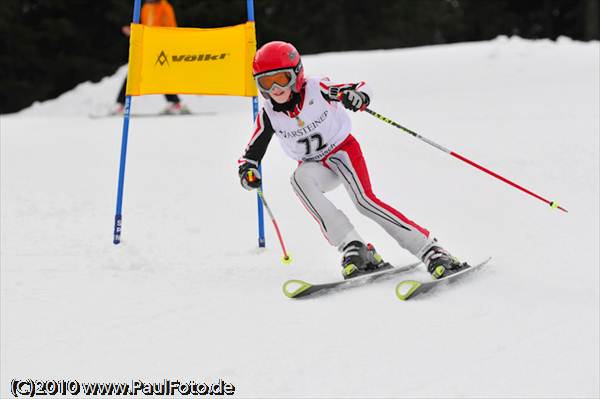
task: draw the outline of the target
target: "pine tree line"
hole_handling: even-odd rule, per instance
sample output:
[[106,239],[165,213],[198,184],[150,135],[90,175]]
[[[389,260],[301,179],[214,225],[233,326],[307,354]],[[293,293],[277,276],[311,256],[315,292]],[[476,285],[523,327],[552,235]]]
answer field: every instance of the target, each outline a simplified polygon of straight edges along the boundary
[[[337,51],[394,48],[491,39],[499,35],[518,35],[525,38],[556,38],[562,35],[578,40],[599,39],[599,0],[337,0],[255,0],[258,45],[276,39],[293,42],[303,54]],[[0,113],[13,112],[28,106],[33,102],[53,98],[84,81],[96,81],[112,73],[127,60],[128,40],[120,33],[120,27],[131,22],[133,0],[4,0],[0,12]],[[171,0],[180,26],[197,27],[214,27],[238,24],[246,21],[246,0]]]

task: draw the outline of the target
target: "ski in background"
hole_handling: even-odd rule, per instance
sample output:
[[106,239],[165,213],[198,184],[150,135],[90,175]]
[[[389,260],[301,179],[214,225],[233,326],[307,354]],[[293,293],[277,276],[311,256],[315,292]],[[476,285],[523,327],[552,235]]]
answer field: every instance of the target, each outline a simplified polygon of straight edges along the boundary
[[[187,116],[212,116],[217,115],[217,112],[205,111],[207,112],[192,112],[177,114],[164,113],[160,112],[156,113],[134,113],[130,116],[134,118],[153,117],[164,117]],[[88,114],[89,118],[93,119],[97,119],[118,117],[122,118],[124,116],[120,114],[112,114]]]

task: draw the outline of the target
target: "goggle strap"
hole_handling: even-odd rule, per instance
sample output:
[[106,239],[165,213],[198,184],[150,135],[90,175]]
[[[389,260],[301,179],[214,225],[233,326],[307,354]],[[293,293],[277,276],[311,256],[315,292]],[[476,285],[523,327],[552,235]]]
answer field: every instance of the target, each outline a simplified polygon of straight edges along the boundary
[[297,76],[299,74],[302,68],[302,64],[301,59],[296,66],[292,67],[288,67],[270,70],[265,72],[254,74],[254,77],[257,78],[263,75],[272,75],[282,71],[292,70]]
[[293,68],[294,72],[295,72],[297,76],[298,75],[302,69],[302,64],[301,59],[296,66],[296,67]]

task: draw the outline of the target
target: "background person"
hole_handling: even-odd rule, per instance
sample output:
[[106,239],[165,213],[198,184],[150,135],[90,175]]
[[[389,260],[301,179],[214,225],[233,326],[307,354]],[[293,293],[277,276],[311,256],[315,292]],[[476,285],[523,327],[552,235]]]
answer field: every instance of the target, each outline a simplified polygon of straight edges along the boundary
[[[146,0],[141,10],[141,23],[146,26],[167,27],[177,27],[174,10],[167,0]],[[169,105],[160,113],[167,114],[190,114],[189,109],[181,103],[179,96],[175,94],[164,94]],[[127,79],[125,79],[118,95],[117,99],[117,103],[111,114],[122,114],[124,111],[124,107],[126,92]],[[130,36],[130,26],[126,25],[121,28],[123,35]]]

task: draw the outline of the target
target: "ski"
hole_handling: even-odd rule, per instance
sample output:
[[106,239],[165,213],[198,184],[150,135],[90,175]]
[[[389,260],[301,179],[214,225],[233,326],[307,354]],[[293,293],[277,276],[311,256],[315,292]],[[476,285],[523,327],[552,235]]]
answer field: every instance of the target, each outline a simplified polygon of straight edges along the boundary
[[482,262],[440,279],[428,281],[404,280],[397,284],[395,292],[398,298],[405,301],[418,295],[427,292],[440,285],[446,282],[450,283],[459,279],[465,276],[487,264],[492,259],[490,257]]
[[411,271],[422,263],[418,262],[409,265],[398,267],[387,264],[392,267],[386,269],[346,280],[341,280],[329,283],[317,284],[313,284],[300,280],[288,280],[283,285],[283,293],[289,298],[300,298],[311,297],[339,291],[348,288],[361,286],[371,282],[384,280],[400,273]]
[[[129,116],[132,118],[157,117],[165,117],[188,116],[208,116],[217,115],[217,112],[212,112],[209,111],[205,112],[193,112],[177,114],[161,113],[134,113]],[[123,118],[123,114],[88,114],[89,118],[93,119],[114,118]]]

